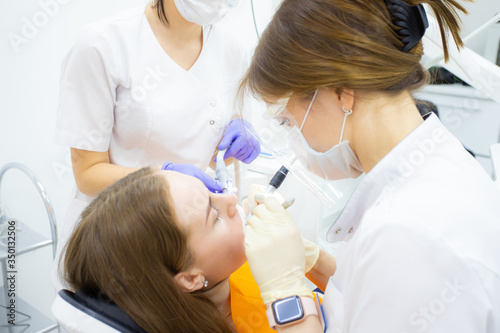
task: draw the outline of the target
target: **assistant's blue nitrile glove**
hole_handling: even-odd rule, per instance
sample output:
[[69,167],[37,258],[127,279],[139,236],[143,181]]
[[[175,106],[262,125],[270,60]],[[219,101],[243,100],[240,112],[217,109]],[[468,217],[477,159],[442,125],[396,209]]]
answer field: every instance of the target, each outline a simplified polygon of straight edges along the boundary
[[260,154],[261,150],[259,141],[253,136],[254,129],[248,121],[241,119],[233,119],[230,123],[222,140],[218,147],[219,151],[227,149],[223,159],[227,159],[233,157],[247,164],[252,162]]
[[218,192],[222,192],[224,186],[221,182],[216,180],[208,175],[196,166],[189,164],[175,164],[167,161],[163,165],[161,169],[169,171],[175,171],[190,176],[194,177],[198,179],[203,182],[207,189],[213,193]]

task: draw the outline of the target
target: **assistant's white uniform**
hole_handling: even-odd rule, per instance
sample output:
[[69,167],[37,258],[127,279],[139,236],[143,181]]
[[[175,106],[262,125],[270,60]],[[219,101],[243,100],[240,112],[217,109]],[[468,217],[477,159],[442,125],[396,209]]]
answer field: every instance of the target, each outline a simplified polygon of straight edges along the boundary
[[[126,167],[159,166],[167,160],[174,163],[189,163],[205,170],[233,115],[234,96],[238,82],[248,65],[248,58],[244,49],[231,37],[215,25],[204,27],[204,44],[199,58],[190,70],[186,71],[171,59],[158,42],[144,14],[145,6],[140,6],[105,20],[91,24],[82,28],[77,42],[64,60],[62,72],[56,136],[56,143],[73,148],[101,152],[109,151],[110,163]],[[80,213],[92,199],[76,190],[75,198],[70,205],[60,236],[59,249],[65,244]]]
[[323,303],[328,332],[372,333],[453,332],[461,333],[500,332],[500,194],[487,174],[433,114],[399,144],[368,173],[355,191],[339,219],[326,236],[330,242],[345,241],[337,257],[337,270],[327,286]]

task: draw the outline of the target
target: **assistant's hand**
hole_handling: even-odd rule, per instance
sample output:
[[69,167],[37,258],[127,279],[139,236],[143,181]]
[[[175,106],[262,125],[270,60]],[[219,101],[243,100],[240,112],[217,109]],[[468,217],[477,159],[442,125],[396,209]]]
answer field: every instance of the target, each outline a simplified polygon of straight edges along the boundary
[[233,157],[247,164],[252,162],[260,154],[261,150],[259,141],[253,136],[254,129],[248,121],[241,119],[233,119],[230,123],[224,136],[218,147],[219,150],[223,150],[228,149],[224,155],[224,160]]
[[259,204],[254,210],[244,231],[245,235],[245,245],[246,255],[253,275],[259,287],[263,299],[266,304],[285,297],[295,295],[312,297],[311,291],[307,287],[305,281],[305,251],[301,236],[298,229],[278,200],[273,197],[267,197],[257,193],[254,198]]
[[221,192],[224,188],[224,186],[221,182],[216,180],[208,175],[196,166],[189,164],[176,164],[169,162],[165,162],[161,169],[169,171],[175,171],[187,175],[192,176],[202,181],[209,191],[213,192],[213,193],[217,192]]

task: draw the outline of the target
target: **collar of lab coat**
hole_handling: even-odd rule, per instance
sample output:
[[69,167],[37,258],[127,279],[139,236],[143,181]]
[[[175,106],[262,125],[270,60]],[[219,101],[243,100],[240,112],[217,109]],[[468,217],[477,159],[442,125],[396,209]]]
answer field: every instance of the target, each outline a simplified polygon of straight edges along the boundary
[[332,243],[340,241],[346,241],[352,238],[359,226],[366,212],[372,207],[377,205],[377,201],[383,197],[384,191],[388,191],[395,185],[399,186],[409,178],[413,172],[418,166],[411,162],[414,154],[420,152],[425,154],[425,145],[423,149],[423,142],[434,139],[435,136],[443,135],[448,132],[435,114],[424,117],[425,121],[414,130],[395,147],[367,174],[355,190],[340,216],[327,233],[327,240]]

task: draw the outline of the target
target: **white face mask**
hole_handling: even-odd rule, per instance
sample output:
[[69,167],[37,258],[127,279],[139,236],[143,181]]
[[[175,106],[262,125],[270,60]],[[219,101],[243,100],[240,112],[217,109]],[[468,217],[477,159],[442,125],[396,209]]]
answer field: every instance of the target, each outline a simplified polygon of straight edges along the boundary
[[327,152],[321,153],[311,148],[301,131],[318,91],[316,90],[307,111],[304,119],[300,128],[294,126],[290,131],[290,144],[298,159],[306,166],[307,170],[320,177],[329,180],[337,180],[349,178],[357,178],[364,172],[358,159],[350,147],[348,141],[341,142],[347,117],[353,112],[344,110],[345,115],[342,127],[339,143],[331,148]]
[[238,4],[239,0],[173,0],[180,14],[188,21],[202,26],[214,24],[222,19],[226,15]]

